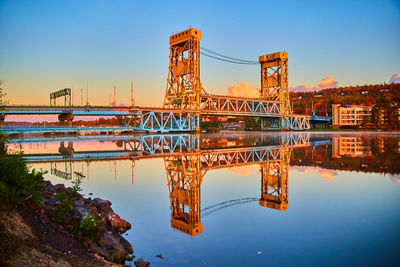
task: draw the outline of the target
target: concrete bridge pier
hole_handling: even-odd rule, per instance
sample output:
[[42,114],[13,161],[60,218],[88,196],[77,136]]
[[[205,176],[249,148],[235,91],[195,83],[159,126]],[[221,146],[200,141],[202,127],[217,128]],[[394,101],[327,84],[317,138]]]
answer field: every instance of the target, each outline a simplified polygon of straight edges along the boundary
[[62,113],[58,115],[58,119],[61,125],[67,125],[72,126],[72,122],[74,118],[74,114],[72,113]]
[[64,142],[60,142],[59,153],[63,155],[73,155],[74,153],[73,143],[72,142],[68,142],[68,145],[66,146],[65,147]]

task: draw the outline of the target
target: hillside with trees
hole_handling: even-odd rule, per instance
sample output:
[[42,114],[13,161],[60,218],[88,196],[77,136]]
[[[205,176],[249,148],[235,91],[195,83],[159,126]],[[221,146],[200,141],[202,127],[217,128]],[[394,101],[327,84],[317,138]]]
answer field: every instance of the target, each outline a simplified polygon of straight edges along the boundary
[[388,129],[400,129],[400,114],[399,110],[400,106],[400,83],[394,83],[392,84],[384,84],[342,87],[336,88],[324,89],[319,91],[305,92],[291,92],[290,96],[293,107],[293,112],[299,114],[304,114],[313,115],[313,109],[316,115],[321,116],[332,116],[331,104],[354,105],[359,105],[374,106],[372,110],[372,116],[367,118],[363,123],[363,128]]
[[291,103],[293,103],[293,109],[294,113],[312,115],[312,104],[317,115],[324,116],[326,115],[326,108],[328,111],[328,115],[331,116],[331,104],[358,105],[374,105],[382,98],[387,98],[391,100],[399,102],[400,96],[400,84],[396,84],[385,84],[354,86],[324,89],[319,91],[301,92],[290,92]]

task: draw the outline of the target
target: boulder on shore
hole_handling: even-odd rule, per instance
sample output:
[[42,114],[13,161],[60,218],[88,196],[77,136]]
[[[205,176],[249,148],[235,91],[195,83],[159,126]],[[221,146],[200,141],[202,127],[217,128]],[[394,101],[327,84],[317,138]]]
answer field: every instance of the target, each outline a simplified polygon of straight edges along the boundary
[[[36,202],[32,197],[25,198],[25,203],[27,207],[40,213],[38,217],[40,222],[44,224],[56,225],[59,232],[74,234],[76,239],[80,241],[88,250],[93,252],[110,261],[117,263],[123,263],[127,260],[133,260],[133,249],[131,244],[120,235],[131,228],[131,224],[115,213],[111,207],[112,203],[110,201],[99,198],[85,198],[79,193],[72,195],[71,190],[62,184],[53,185],[48,181],[42,193],[44,200],[43,207]],[[90,229],[85,228],[81,228],[81,222],[86,216],[90,216],[97,221],[95,226]],[[63,191],[70,196],[69,200],[60,201],[56,199],[56,194]],[[62,207],[65,211],[63,211],[61,224],[57,223],[56,217],[60,215],[58,211],[58,207]],[[69,207],[65,210],[66,202]]]

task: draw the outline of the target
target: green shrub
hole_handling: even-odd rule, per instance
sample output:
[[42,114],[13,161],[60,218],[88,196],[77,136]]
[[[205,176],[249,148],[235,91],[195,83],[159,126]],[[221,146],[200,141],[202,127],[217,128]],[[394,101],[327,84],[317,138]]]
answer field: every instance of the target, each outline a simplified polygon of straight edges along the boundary
[[72,187],[67,188],[69,189],[71,193],[67,195],[66,191],[62,190],[58,192],[55,194],[55,198],[59,201],[59,203],[56,208],[55,221],[61,224],[64,220],[68,211],[70,210],[74,203],[73,204],[73,199],[81,190],[82,178],[77,176],[75,180],[72,181]]
[[38,190],[44,185],[43,172],[38,172],[34,169],[30,171],[26,162],[23,158],[22,153],[17,153],[15,154],[0,154],[0,202],[6,205],[8,204],[19,205],[22,198],[32,195],[33,198],[40,203],[43,203],[43,199]]
[[102,221],[100,220],[96,220],[91,214],[87,214],[86,216],[82,218],[80,225],[80,229],[84,235],[88,237],[92,240],[96,237],[96,232],[95,230],[97,226],[102,224]]
[[64,190],[58,191],[55,195],[56,200],[60,202],[59,203],[56,208],[55,218],[54,216],[54,218],[56,222],[61,223],[63,222],[66,216],[66,214],[70,209],[72,206],[72,200],[71,196],[67,194]]
[[71,182],[72,183],[72,187],[69,188],[71,191],[72,196],[76,196],[78,193],[82,191],[81,185],[82,183],[82,178],[80,176],[76,176],[76,179]]

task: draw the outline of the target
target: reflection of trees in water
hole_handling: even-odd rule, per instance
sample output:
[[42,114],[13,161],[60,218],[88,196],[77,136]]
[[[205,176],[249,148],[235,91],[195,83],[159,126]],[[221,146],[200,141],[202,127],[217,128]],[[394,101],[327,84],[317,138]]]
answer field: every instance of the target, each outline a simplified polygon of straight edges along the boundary
[[[351,155],[352,154],[343,155],[335,154],[335,141],[331,144],[312,147],[297,148],[293,150],[291,165],[294,166],[312,166],[330,169],[334,169],[350,171],[356,171],[395,174],[400,174],[400,145],[400,139],[395,136],[378,136],[374,135],[370,136],[367,135],[363,136],[355,135],[354,138],[358,138],[360,142],[358,142],[364,152],[368,150],[368,153],[363,153]],[[350,146],[353,144],[347,144]]]

